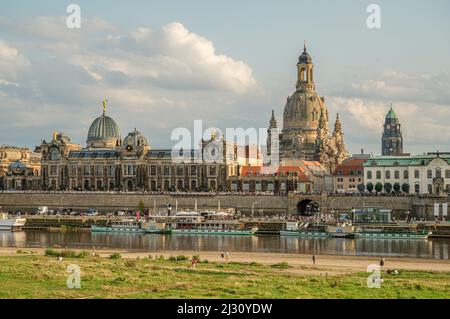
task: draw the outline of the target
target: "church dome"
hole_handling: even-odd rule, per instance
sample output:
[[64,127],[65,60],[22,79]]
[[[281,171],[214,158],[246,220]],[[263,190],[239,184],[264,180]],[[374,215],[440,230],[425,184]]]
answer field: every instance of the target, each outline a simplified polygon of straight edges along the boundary
[[103,114],[95,119],[91,125],[88,132],[87,143],[88,147],[115,147],[121,139],[121,135],[119,127],[115,121],[110,117],[105,115],[105,107],[103,113]]
[[135,129],[131,132],[124,138],[123,143],[124,146],[129,146],[127,145],[136,146],[149,146],[149,144],[145,136],[140,132]]
[[312,63],[312,59],[308,52],[307,53],[306,46],[306,42],[304,45],[304,49],[303,53],[299,56],[299,60],[298,63],[301,64],[308,64]]

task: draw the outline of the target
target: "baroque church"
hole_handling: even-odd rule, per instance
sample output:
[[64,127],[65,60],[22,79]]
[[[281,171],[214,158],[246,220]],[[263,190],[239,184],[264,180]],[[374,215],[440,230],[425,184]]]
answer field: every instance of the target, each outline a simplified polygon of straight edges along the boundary
[[[303,53],[300,56],[297,65],[297,78],[296,89],[294,93],[288,97],[284,108],[283,119],[283,127],[279,136],[279,154],[281,161],[297,160],[320,161],[331,173],[344,160],[350,155],[346,149],[344,141],[344,136],[341,123],[339,118],[339,114],[337,114],[333,132],[330,134],[328,125],[329,121],[329,116],[327,108],[325,104],[325,98],[318,95],[315,90],[314,73],[314,65],[305,45]],[[278,129],[273,110],[272,115],[269,125],[268,132],[267,148],[269,155],[273,155],[274,136],[278,134]]]

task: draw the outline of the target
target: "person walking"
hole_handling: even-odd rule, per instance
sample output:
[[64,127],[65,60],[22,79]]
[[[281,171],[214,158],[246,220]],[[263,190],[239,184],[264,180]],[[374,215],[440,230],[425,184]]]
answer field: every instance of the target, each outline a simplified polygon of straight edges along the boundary
[[226,251],[225,258],[226,262],[228,263],[230,259],[229,253],[230,252]]
[[380,260],[380,263],[379,264],[381,268],[384,266],[385,262],[385,260],[383,256]]
[[221,257],[222,264],[224,261],[224,257],[225,259],[224,254],[224,253],[222,250]]
[[314,255],[313,254],[312,259],[313,265],[316,265],[316,256]]

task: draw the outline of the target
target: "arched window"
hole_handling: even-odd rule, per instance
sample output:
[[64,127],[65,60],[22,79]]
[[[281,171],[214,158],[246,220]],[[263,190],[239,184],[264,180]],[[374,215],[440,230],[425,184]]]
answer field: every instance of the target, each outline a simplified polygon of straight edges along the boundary
[[390,171],[389,170],[385,172],[385,177],[386,179],[390,179],[391,177]]
[[394,173],[394,177],[395,179],[399,179],[400,178],[400,174],[399,171],[396,170]]
[[434,177],[438,178],[441,178],[442,177],[441,174],[441,169],[438,168],[438,170],[437,168],[435,172],[436,176]]
[[367,171],[367,179],[372,179],[372,171]]

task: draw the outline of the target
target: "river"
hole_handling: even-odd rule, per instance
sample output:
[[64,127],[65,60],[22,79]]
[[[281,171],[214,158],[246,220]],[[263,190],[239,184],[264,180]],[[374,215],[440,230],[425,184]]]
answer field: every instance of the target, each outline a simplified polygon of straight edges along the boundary
[[115,249],[145,251],[153,252],[167,250],[224,251],[222,250],[237,251],[287,253],[345,255],[352,256],[356,255],[363,256],[397,256],[449,260],[450,239],[411,240],[399,239],[350,239],[328,238],[301,238],[263,235],[257,236],[205,236],[183,235],[129,234],[96,233],[84,232],[56,232],[28,230],[19,232],[0,232],[0,247],[35,248],[57,247],[85,249]]

